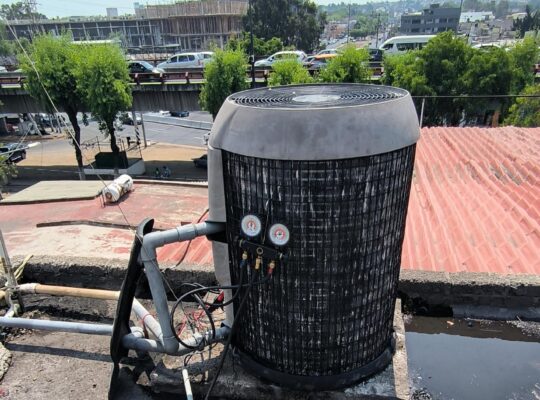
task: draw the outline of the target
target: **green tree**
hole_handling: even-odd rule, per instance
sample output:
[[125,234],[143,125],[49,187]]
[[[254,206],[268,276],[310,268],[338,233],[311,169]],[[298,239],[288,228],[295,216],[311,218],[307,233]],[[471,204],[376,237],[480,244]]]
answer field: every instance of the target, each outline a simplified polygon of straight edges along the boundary
[[522,38],[525,36],[526,32],[540,29],[540,9],[533,13],[533,12],[529,4],[525,8],[525,16],[520,19],[516,19],[513,24],[513,30],[517,31],[519,37]]
[[244,26],[249,29],[250,17],[253,19],[253,31],[256,36],[265,39],[269,39],[273,37],[279,38],[285,46],[293,45],[297,48],[307,51],[311,51],[318,46],[320,36],[326,23],[326,13],[318,11],[317,7],[312,0],[252,0],[252,12],[244,17]]
[[[503,49],[495,47],[475,50],[468,62],[467,67],[462,77],[463,93],[470,95],[505,95],[510,92],[512,77],[512,69],[508,53]],[[463,100],[462,105],[466,113],[466,118],[471,121],[485,113],[485,110],[490,108],[499,110],[507,108],[507,101],[495,98],[490,99],[476,98],[478,99]]]
[[[468,67],[468,62],[472,54],[473,49],[462,39],[457,37],[451,32],[445,32],[438,35],[427,43],[427,45],[419,52],[419,67],[421,72],[426,78],[426,84],[436,95],[460,95],[465,93],[462,78]],[[435,112],[426,114],[428,121],[438,125],[443,124],[457,125],[462,117],[462,108],[458,106],[460,103],[457,99],[440,98],[430,102],[430,109]]]
[[538,46],[534,39],[529,37],[520,42],[516,43],[508,52],[512,67],[512,83],[511,92],[516,94],[521,92],[526,86],[534,84],[534,64],[537,62],[540,55]]
[[264,48],[266,56],[267,55],[271,55],[279,51],[282,51],[284,47],[282,40],[276,37],[271,38],[265,42]]
[[204,73],[206,82],[201,91],[199,100],[202,108],[211,113],[214,119],[226,98],[233,93],[246,89],[248,85],[246,79],[247,58],[244,52],[240,50],[227,50],[223,51],[218,49],[210,62],[205,65]]
[[383,62],[384,68],[383,83],[387,85],[395,86],[403,88],[409,91],[412,95],[419,96],[428,96],[437,94],[428,86],[427,78],[423,72],[423,63],[420,57],[420,51],[410,51],[402,54],[390,55],[385,55]]
[[15,47],[13,43],[7,40],[6,35],[5,25],[1,21],[0,24],[0,56],[11,56],[16,54],[16,52]]
[[275,86],[295,84],[299,84],[310,83],[314,81],[307,70],[295,59],[290,59],[277,62],[272,66],[272,71],[268,83],[269,86]]
[[[16,168],[15,164],[8,163],[7,161],[7,157],[3,156],[0,156],[0,189],[9,182],[9,179],[16,174]],[[0,199],[2,199],[2,196],[0,191]],[[1,142],[0,145],[2,144]]]
[[118,113],[130,109],[132,102],[132,98],[129,73],[124,54],[119,46],[112,44],[87,45],[80,51],[84,55],[80,63],[77,72],[78,83],[88,110],[97,118],[100,124],[100,129],[110,140],[111,151],[112,151],[117,169],[119,149],[116,141],[115,130],[115,123]]
[[[277,52],[283,50],[284,46],[282,40],[276,37],[273,37],[266,41],[254,35],[254,53],[255,57],[268,56]],[[245,32],[239,37],[234,37],[228,40],[226,47],[226,50],[238,50],[242,51],[248,55],[250,51],[250,38],[249,33]]]
[[339,82],[350,83],[355,83],[368,82],[372,73],[369,67],[369,52],[365,49],[358,49],[352,45],[344,47],[340,53],[329,61],[327,67],[320,72],[320,77],[321,81],[326,82],[341,83]]
[[16,2],[11,4],[4,4],[0,6],[0,16],[1,16],[8,20],[16,20],[33,19],[31,18],[40,19],[48,19],[44,14],[33,12],[31,7],[28,3],[24,2]]
[[54,37],[50,35],[43,35],[35,38],[29,50],[29,59],[23,54],[19,54],[20,65],[27,77],[26,82],[26,88],[32,97],[36,98],[49,109],[53,110],[51,102],[57,107],[65,111],[72,126],[74,133],[73,141],[80,179],[84,179],[84,168],[80,146],[80,128],[77,118],[77,114],[82,108],[83,103],[76,76],[79,62],[79,48],[75,48],[68,36]]
[[[361,14],[361,15],[356,16],[357,23],[356,21],[354,28],[351,32],[351,36],[356,37],[363,37],[376,34],[378,26],[380,31],[380,25],[387,23],[388,18],[388,14],[370,15]],[[353,36],[357,34],[359,36]]]
[[540,84],[535,85],[527,86],[521,94],[532,96],[539,96],[537,97],[527,97],[517,98],[516,102],[510,107],[508,117],[504,120],[505,124],[523,127],[540,127]]

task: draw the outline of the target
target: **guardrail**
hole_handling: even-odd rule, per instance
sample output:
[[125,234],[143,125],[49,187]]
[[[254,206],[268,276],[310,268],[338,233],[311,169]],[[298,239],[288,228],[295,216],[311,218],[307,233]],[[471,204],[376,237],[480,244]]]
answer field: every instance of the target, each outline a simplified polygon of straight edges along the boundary
[[[175,84],[185,84],[200,83],[204,82],[204,68],[190,68],[188,69],[172,69],[162,73],[129,73],[134,85],[153,83],[157,83],[164,84],[168,83]],[[0,88],[8,88],[12,86],[24,87],[26,77],[19,72],[6,72],[0,74]],[[255,67],[255,80],[267,84],[271,71],[271,67],[263,67],[265,68]],[[369,65],[373,72],[374,78],[379,78],[383,73],[383,67],[381,62],[370,62]],[[246,79],[251,80],[251,72],[248,68],[246,72]],[[316,71],[310,71],[312,74]]]

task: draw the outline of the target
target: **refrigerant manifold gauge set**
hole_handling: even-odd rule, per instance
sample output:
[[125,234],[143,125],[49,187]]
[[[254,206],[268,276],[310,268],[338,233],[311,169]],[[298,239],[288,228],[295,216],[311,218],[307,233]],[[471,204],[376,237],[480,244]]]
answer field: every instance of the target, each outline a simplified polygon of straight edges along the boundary
[[254,262],[254,268],[258,270],[262,267],[268,267],[268,274],[272,273],[277,263],[286,259],[286,253],[283,248],[290,241],[290,231],[283,223],[275,223],[269,226],[267,230],[263,230],[263,225],[260,218],[256,215],[252,214],[247,214],[242,219],[240,224],[241,232],[241,236],[237,239],[239,247],[244,251],[243,258]]

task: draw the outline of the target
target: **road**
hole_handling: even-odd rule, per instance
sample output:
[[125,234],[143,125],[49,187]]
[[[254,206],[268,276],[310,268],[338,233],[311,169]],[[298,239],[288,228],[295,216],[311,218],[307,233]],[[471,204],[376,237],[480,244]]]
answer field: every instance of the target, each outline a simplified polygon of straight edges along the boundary
[[[203,137],[209,131],[149,122],[145,122],[145,126],[147,141],[151,142],[166,143],[178,145],[186,145],[204,148]],[[41,141],[38,145],[28,150],[30,152],[38,152],[44,157],[54,157],[55,155],[64,151],[73,152],[73,148],[69,139],[57,139],[55,140]],[[81,143],[92,139],[99,138],[100,142],[107,144],[108,140],[99,130],[97,122],[91,121],[88,126],[81,125]],[[134,126],[124,125],[121,131],[117,131],[117,137],[123,138],[128,136],[135,140]],[[32,136],[26,137],[26,143],[32,143]],[[140,135],[142,142],[142,129],[139,124]]]
[[[150,122],[144,121],[147,141],[152,141],[162,143],[167,143],[179,145],[186,145],[204,147],[203,137],[208,131],[183,127]],[[81,126],[81,142],[98,137],[103,140],[105,136],[99,131],[97,122],[90,122],[89,126]],[[121,131],[117,133],[117,137],[125,137],[129,136],[134,139],[135,137],[134,126],[124,125]],[[142,129],[139,124],[140,136],[142,142]]]

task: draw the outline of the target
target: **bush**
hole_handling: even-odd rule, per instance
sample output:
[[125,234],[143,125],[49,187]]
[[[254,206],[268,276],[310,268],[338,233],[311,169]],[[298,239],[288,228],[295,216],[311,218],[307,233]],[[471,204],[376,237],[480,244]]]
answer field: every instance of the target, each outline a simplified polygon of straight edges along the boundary
[[[505,120],[505,124],[523,127],[540,127],[540,97],[532,97],[528,98],[522,97],[524,98],[517,98],[516,102],[510,108],[508,116]],[[520,94],[529,95],[536,95],[540,96],[540,84],[537,84],[526,87],[524,91]]]
[[296,84],[310,83],[314,81],[307,70],[295,59],[290,59],[277,62],[272,66],[273,70],[270,75],[268,86],[274,86]]
[[369,82],[372,73],[369,67],[369,52],[365,49],[357,49],[353,44],[345,47],[343,51],[337,56],[329,61],[327,67],[320,72],[320,78],[322,82],[337,83],[358,83]]
[[246,81],[247,58],[244,52],[240,49],[234,50],[221,50],[217,49],[213,58],[210,62],[205,65],[204,74],[206,82],[201,91],[199,101],[202,109],[211,113],[214,119],[226,98],[233,93],[246,89],[248,85]]

